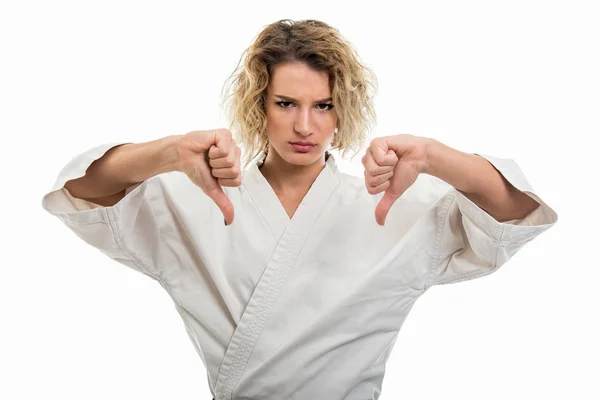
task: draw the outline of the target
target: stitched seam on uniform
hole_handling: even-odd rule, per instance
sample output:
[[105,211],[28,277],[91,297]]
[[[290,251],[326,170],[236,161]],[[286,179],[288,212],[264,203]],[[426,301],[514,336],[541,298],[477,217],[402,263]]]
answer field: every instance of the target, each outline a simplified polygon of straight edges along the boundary
[[[495,250],[493,261],[491,268],[487,269],[471,271],[457,275],[451,278],[444,279],[441,283],[457,282],[461,280],[471,279],[485,276],[490,274],[498,269],[498,259],[500,247],[500,241],[494,238]],[[500,229],[500,238],[504,231],[504,225]]]
[[[303,242],[296,249],[292,257],[287,257],[286,267],[277,269],[273,272],[276,276],[264,291],[264,295],[263,306],[257,312],[256,318],[253,318],[249,321],[247,330],[241,338],[239,348],[231,362],[231,367],[227,376],[223,390],[224,400],[230,400],[239,383],[253,350],[265,324],[268,319],[270,311],[277,300],[280,292],[286,281],[290,271],[307,241],[310,235],[305,235]],[[326,205],[330,200],[339,185],[340,181],[339,178],[331,190],[328,197],[320,206],[320,210],[315,218],[311,227],[306,229],[311,230],[319,219]]]
[[[162,243],[162,239],[160,236],[160,232],[159,220],[156,216],[152,201],[146,195],[146,193],[150,193],[151,187],[148,182],[153,179],[157,179],[157,176],[153,176],[155,177],[148,178],[146,182],[146,186],[145,190],[143,194],[145,200],[147,201],[148,207],[157,226],[157,232],[160,240]],[[160,282],[163,282],[166,286],[170,285],[170,281],[168,281],[169,277],[165,276],[163,268],[158,267],[158,265],[154,265],[154,269],[158,271],[158,275],[160,278]],[[156,276],[154,273],[152,276]],[[149,268],[146,269],[149,271]]]
[[[505,239],[503,237],[501,241],[500,239],[500,245],[515,244],[519,246],[521,246],[527,243],[535,237],[539,232],[536,228],[535,230],[531,230],[528,232],[524,234],[518,239]],[[505,233],[505,229],[504,229],[502,231],[503,235]],[[502,227],[505,228],[507,227],[505,226]],[[524,228],[526,227],[522,227],[520,228]]]
[[[258,211],[261,217],[272,234],[274,239],[275,243],[272,253],[270,255],[266,265],[269,265],[273,257],[276,252],[280,242],[284,235],[283,233],[279,238],[275,237],[275,233],[271,230],[271,226],[264,216],[260,210],[250,192],[245,187],[244,190],[248,195]],[[235,338],[237,327],[232,336],[226,349],[225,355],[221,361],[217,374],[215,385],[215,394],[216,392],[216,385],[217,385],[222,373],[222,370],[226,361],[227,348],[232,345]],[[262,278],[262,274],[265,272],[264,269],[259,280],[259,283]],[[231,374],[229,372],[227,380]],[[286,227],[283,231],[285,234]],[[231,365],[229,368],[231,369]],[[243,312],[242,315],[243,318]]]
[[[317,216],[313,225],[314,226],[318,221],[324,209],[326,204],[330,201],[331,197],[336,189],[337,189],[337,187],[340,182],[338,182],[334,187],[330,195],[325,202],[324,205],[321,210]],[[272,350],[270,354],[272,354],[278,351],[284,344],[281,345]],[[272,258],[272,257],[276,250],[274,250],[269,260],[269,263]],[[306,240],[304,244],[304,245],[300,248],[299,255],[302,250],[306,242]],[[277,249],[277,245],[276,248],[274,249]],[[260,334],[259,337],[260,339]],[[237,384],[236,387],[237,389]]]
[[154,274],[150,273],[150,271],[142,261],[137,255],[128,249],[124,243],[124,239],[121,234],[119,229],[117,226],[112,214],[108,212],[108,208],[104,208],[103,210],[113,233],[113,237],[118,247],[124,255],[128,257],[140,270],[146,274],[158,280],[160,279]]
[[446,226],[445,220],[448,216],[450,209],[452,205],[456,200],[456,195],[449,197],[449,198],[444,205],[443,211],[438,219],[438,231],[436,235],[436,239],[434,247],[434,255],[430,269],[429,276],[426,282],[425,288],[430,287],[432,281],[437,272],[439,261],[441,249],[441,242],[443,237],[443,233]]
[[[272,233],[275,243],[274,249],[269,258],[267,265],[269,265],[273,257],[276,252],[280,242],[284,234],[277,238],[272,230],[271,224],[269,222],[261,211],[252,195],[251,191],[246,188],[244,183],[242,183],[242,186],[252,202],[271,233]],[[239,323],[238,326],[234,332],[226,349],[225,354],[219,366],[215,383],[215,395],[216,393],[216,389],[218,385],[218,381],[221,379],[222,371],[226,361],[227,357],[227,349],[231,346],[235,339],[236,332],[239,327]],[[230,362],[229,371],[227,377],[225,379],[226,383],[231,374],[231,369],[233,365],[235,359]],[[285,234],[286,227],[283,231]],[[259,280],[263,278],[261,273],[261,277]],[[221,391],[225,390],[224,387]],[[250,300],[251,302],[252,295]],[[248,307],[248,303],[246,307]],[[243,313],[242,316],[243,319]]]
[[[287,226],[279,238],[280,239],[275,238],[275,245],[273,248],[273,250],[269,256],[269,260],[268,260],[266,265],[268,266],[271,262],[279,246],[279,243],[282,239],[287,228]],[[227,357],[224,356],[220,363],[218,372],[217,373],[217,379],[215,382],[215,386],[219,380],[221,376],[221,371],[225,362]],[[238,328],[235,329],[232,336],[226,349],[230,347],[233,342],[234,342],[236,333]],[[260,282],[266,270],[266,266],[258,281]],[[246,306],[248,309],[249,302]],[[252,294],[249,298],[252,299]],[[226,350],[225,355],[227,355],[227,350]],[[256,287],[254,289],[256,292]],[[242,315],[243,318],[243,312]],[[239,323],[238,326],[239,328]],[[229,378],[229,373],[228,376]]]
[[444,284],[448,283],[457,282],[464,280],[476,278],[491,274],[493,272],[498,268],[498,259],[500,247],[500,240],[504,232],[505,224],[498,227],[500,233],[497,240],[495,236],[492,236],[495,247],[494,252],[493,263],[491,268],[487,269],[471,271],[460,274],[440,280],[439,284]]
[[500,230],[499,234],[498,239],[495,243],[496,243],[496,250],[495,248],[496,253],[494,259],[494,264],[492,270],[493,271],[497,269],[498,267],[498,258],[500,253],[501,243],[503,236],[505,231],[506,225],[502,224],[504,225],[500,225]]
[[[219,381],[222,374],[222,370],[226,362],[227,356],[227,351],[235,340],[236,336],[237,329],[240,329],[238,324],[226,348],[225,356],[223,358],[220,363],[215,384]],[[279,245],[281,238],[275,243],[274,249],[270,255],[266,265],[268,266],[272,261],[273,257],[276,252]],[[262,278],[265,272],[266,268],[262,273],[259,279],[259,283]],[[250,302],[256,290],[256,286],[252,295],[251,294]],[[246,306],[246,310],[248,308],[249,302]],[[231,374],[228,374],[228,378],[229,376]],[[243,312],[242,317],[243,319]]]
[[452,277],[449,277],[439,281],[438,283],[441,284],[456,283],[462,280],[467,280],[465,279],[472,278],[481,277],[490,273],[495,269],[491,268],[493,269],[471,271],[456,275]]

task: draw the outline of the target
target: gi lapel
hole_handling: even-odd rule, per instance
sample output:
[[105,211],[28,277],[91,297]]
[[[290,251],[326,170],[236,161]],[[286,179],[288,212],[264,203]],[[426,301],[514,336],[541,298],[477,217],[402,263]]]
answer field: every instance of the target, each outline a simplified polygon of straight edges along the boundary
[[244,372],[248,361],[272,307],[275,303],[284,284],[315,224],[327,202],[340,182],[340,177],[333,156],[329,155],[326,165],[313,184],[290,220],[273,190],[255,164],[251,166],[244,184],[260,212],[265,218],[278,242],[276,247],[248,303],[227,349],[217,377],[216,388],[217,400],[231,400],[235,389]]
[[263,216],[276,241],[278,241],[290,221],[289,217],[283,206],[272,188],[260,171],[259,167],[263,162],[266,156],[263,152],[258,158],[257,161],[252,163],[244,178],[243,185],[249,193],[261,215]]

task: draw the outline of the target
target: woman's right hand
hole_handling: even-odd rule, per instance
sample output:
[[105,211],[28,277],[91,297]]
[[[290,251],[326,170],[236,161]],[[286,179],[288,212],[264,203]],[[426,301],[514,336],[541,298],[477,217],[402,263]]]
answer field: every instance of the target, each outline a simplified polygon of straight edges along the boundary
[[202,189],[216,204],[224,215],[225,222],[228,226],[233,222],[234,214],[233,206],[221,186],[236,187],[241,185],[240,150],[228,129],[216,129],[203,131],[191,131],[180,138],[177,147],[177,151],[179,158],[179,169],[187,175],[191,181]]

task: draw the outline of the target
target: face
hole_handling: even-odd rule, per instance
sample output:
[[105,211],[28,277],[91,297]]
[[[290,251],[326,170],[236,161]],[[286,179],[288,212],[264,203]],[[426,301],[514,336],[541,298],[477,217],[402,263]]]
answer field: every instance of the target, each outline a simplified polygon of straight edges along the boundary
[[268,157],[277,157],[290,164],[306,166],[311,164],[324,162],[325,151],[330,147],[336,126],[337,118],[332,102],[328,74],[324,72],[318,72],[301,63],[288,63],[276,67],[272,75],[270,83],[267,89],[267,103],[266,107],[267,123],[267,134],[269,141]]

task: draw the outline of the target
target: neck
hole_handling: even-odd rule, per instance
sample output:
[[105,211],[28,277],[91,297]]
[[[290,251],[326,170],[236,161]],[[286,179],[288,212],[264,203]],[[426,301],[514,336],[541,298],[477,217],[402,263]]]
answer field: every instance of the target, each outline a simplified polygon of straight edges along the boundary
[[297,165],[291,164],[286,161],[273,149],[269,149],[266,157],[260,168],[261,171],[269,183],[276,191],[281,193],[292,192],[306,192],[316,179],[325,166],[325,155],[314,163],[307,165]]

